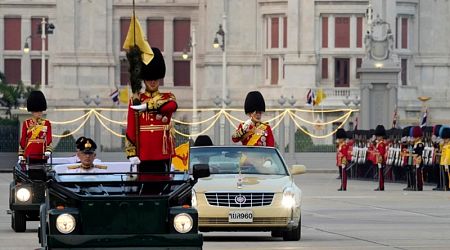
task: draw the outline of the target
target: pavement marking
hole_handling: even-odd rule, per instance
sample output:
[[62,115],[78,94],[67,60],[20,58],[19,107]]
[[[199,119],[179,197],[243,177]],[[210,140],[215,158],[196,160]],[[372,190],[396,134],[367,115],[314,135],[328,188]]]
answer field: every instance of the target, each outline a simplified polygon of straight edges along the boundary
[[373,199],[378,197],[376,196],[304,196],[303,198],[320,199],[354,199]]
[[389,245],[391,244],[386,244],[378,242],[371,240],[365,239],[358,237],[348,235],[340,233],[334,232],[316,227],[310,226],[303,224],[302,223],[302,227],[311,228],[309,229],[314,229],[314,230],[330,234],[337,235],[344,237],[361,241],[378,245],[378,246],[391,247],[396,249],[407,250],[407,248],[403,248],[395,246]]

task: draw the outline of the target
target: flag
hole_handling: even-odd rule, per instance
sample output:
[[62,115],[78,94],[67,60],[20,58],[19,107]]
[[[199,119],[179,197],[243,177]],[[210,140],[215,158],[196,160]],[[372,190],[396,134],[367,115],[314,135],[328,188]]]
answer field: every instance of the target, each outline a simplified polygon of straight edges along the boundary
[[129,95],[128,86],[125,86],[125,87],[119,90],[119,94],[118,98],[120,103],[124,104],[128,104],[129,98],[130,98]]
[[116,87],[116,91],[115,89],[110,95],[111,98],[114,104],[118,105],[119,103],[119,91]]
[[135,45],[137,45],[141,51],[142,53],[141,58],[142,56],[142,61],[146,66],[153,59],[154,55],[154,54],[147,40],[145,40],[141,26],[138,19],[134,16],[131,17],[129,29],[125,40],[123,45],[123,49],[127,50],[127,51]]
[[189,141],[187,142],[182,144],[175,148],[175,154],[172,158],[172,164],[175,169],[176,170],[180,171],[184,171],[188,170],[189,158]]
[[309,89],[308,93],[307,91],[306,104],[309,105],[314,105],[315,99],[315,95],[313,90],[311,89]]
[[317,92],[315,98],[315,100],[314,105],[318,105],[326,98],[326,94],[324,92],[322,88],[320,88]]
[[355,117],[354,127],[354,131],[357,131],[358,129],[358,117]]
[[420,125],[421,128],[427,125],[427,117],[428,109],[426,108],[421,120]]
[[397,128],[397,120],[398,118],[397,107],[394,111],[392,124],[392,128]]

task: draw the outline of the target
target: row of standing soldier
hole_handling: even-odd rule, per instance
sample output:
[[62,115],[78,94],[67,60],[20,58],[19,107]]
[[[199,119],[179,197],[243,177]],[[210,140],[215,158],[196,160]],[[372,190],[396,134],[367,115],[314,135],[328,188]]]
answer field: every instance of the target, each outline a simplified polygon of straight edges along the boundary
[[384,180],[385,176],[389,177],[394,180],[400,180],[405,179],[408,186],[403,190],[419,191],[423,191],[424,179],[430,182],[436,182],[436,187],[432,190],[449,190],[450,140],[450,127],[439,125],[431,126],[422,128],[418,126],[409,126],[402,129],[390,129],[386,131],[382,125],[378,125],[375,130],[368,130],[346,131],[339,128],[336,134],[337,142],[337,164],[341,177],[341,187],[337,190],[342,191],[346,191],[347,187],[347,175],[349,171],[354,172],[359,177],[367,177],[369,173],[375,173],[372,175],[378,179],[379,184],[375,191],[384,191]]

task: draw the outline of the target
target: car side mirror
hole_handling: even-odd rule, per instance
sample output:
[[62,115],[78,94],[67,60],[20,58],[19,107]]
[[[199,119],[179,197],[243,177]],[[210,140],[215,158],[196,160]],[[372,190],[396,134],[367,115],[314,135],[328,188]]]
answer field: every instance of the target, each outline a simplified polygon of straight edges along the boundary
[[210,176],[210,172],[209,165],[207,164],[194,164],[193,167],[193,174],[194,180],[196,180],[200,178],[208,177]]
[[292,165],[290,171],[291,175],[298,175],[306,173],[306,167],[303,165]]

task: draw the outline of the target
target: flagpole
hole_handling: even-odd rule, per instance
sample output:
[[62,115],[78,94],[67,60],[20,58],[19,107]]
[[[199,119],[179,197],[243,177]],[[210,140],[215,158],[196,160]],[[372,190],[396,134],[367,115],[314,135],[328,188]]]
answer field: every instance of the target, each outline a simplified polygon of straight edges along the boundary
[[426,102],[430,100],[432,98],[428,96],[419,96],[418,98],[422,103],[422,110],[423,114],[419,121],[420,128],[426,126],[427,122],[427,115],[428,110],[427,109]]

